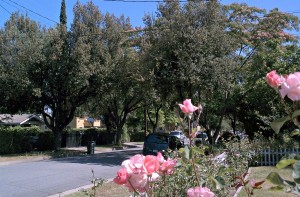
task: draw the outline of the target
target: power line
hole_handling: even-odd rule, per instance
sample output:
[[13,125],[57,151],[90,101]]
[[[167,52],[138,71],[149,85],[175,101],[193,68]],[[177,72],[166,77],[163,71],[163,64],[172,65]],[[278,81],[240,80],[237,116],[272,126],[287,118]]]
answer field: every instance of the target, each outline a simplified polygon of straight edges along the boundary
[[[170,2],[174,2],[176,1],[168,0],[165,1],[161,0],[104,0],[102,1],[115,2],[123,2],[128,3],[126,2],[131,3],[143,3],[147,2],[148,4],[148,2],[153,3],[157,3]],[[181,2],[179,3],[184,2],[189,2],[186,0],[179,0],[175,2]]]
[[31,12],[39,16],[48,20],[57,24],[59,24],[59,23],[51,19],[36,12],[21,5],[11,0],[7,0],[17,5],[18,6],[22,7],[22,8]]
[[0,7],[11,15],[11,11],[10,13],[6,8],[1,5],[0,6]]

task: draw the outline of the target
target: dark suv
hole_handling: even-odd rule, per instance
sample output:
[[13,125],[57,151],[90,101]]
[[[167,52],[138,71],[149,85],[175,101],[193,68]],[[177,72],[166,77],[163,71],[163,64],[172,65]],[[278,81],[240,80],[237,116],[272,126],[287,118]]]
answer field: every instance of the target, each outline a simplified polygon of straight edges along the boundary
[[144,141],[143,151],[143,155],[157,155],[158,152],[161,152],[168,149],[168,148],[172,150],[178,149],[182,147],[183,147],[183,145],[178,138],[174,136],[170,136],[169,134],[165,133],[152,133],[147,136],[146,137]]

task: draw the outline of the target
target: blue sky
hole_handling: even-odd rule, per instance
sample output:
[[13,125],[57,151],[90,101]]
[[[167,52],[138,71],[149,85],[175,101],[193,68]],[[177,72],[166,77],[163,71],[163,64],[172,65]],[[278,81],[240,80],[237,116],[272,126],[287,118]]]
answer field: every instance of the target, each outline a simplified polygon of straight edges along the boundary
[[[54,21],[59,22],[59,16],[60,10],[61,0],[0,0],[0,27],[4,27],[4,22],[8,19],[11,13],[18,10],[22,13],[26,13],[27,12],[32,19],[41,23],[41,25],[46,25],[47,27],[56,25]],[[146,13],[155,14],[157,6],[157,2],[130,2],[102,0],[93,0],[94,4],[98,6],[102,13],[108,12],[118,16],[122,14],[130,18],[133,27],[139,26],[143,27],[143,23],[142,18]],[[296,15],[300,17],[300,0],[221,0],[221,4],[229,4],[234,2],[241,3],[246,3],[249,5],[269,10],[275,8],[285,12],[292,12]],[[70,24],[73,18],[73,14],[72,9],[77,0],[66,0],[68,23]],[[81,3],[85,3],[90,0],[80,0]]]

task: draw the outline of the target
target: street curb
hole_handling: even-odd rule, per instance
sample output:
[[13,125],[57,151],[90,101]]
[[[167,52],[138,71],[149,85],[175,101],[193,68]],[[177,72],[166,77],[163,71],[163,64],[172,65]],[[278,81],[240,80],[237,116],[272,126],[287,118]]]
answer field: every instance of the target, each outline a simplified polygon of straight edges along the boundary
[[[73,189],[60,193],[58,193],[53,195],[47,196],[50,197],[61,197],[72,194],[77,192],[81,192],[79,191],[84,190],[92,188],[94,185],[95,184],[91,184],[83,186]],[[108,179],[104,182],[107,183],[113,181],[112,177],[111,179]]]

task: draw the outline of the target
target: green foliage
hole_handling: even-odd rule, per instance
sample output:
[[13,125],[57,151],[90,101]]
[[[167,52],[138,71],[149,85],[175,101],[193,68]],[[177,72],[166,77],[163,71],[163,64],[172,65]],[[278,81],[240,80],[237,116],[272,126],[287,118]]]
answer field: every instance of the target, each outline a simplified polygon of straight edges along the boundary
[[42,132],[44,133],[39,133],[38,138],[38,140],[36,144],[37,150],[42,151],[53,150],[54,148],[54,136],[52,132]]
[[224,166],[224,163],[219,163],[218,161],[214,161],[213,159],[215,155],[206,155],[205,153],[206,147],[202,146],[198,147],[190,147],[186,146],[182,148],[176,153],[175,152],[166,154],[168,157],[177,158],[177,164],[173,173],[164,177],[160,180],[154,183],[154,188],[159,188],[153,192],[156,194],[153,196],[186,196],[187,189],[192,188],[199,186],[210,188],[214,192],[216,196],[228,196],[232,183],[232,179],[231,174],[233,171],[230,166]]
[[108,133],[105,129],[97,128],[90,128],[86,129],[82,129],[79,131],[83,133],[82,134],[81,145],[85,146],[87,145],[89,141],[95,141],[97,145],[104,144],[112,144],[112,143],[114,139],[114,134],[112,133]]
[[276,166],[276,168],[280,169],[285,168],[292,165],[293,169],[292,175],[293,179],[293,181],[283,179],[279,174],[275,172],[271,172],[265,179],[276,186],[272,187],[278,189],[283,189],[287,192],[290,192],[296,195],[300,196],[300,155],[292,154],[290,155],[285,156],[287,157],[282,158]]
[[139,131],[137,132],[132,132],[128,133],[130,134],[130,141],[133,142],[140,142],[144,141],[145,136],[145,132],[143,131]]
[[26,70],[26,62],[28,58],[36,58],[40,52],[42,44],[42,40],[41,35],[42,31],[40,25],[36,22],[32,20],[27,16],[22,15],[18,12],[12,14],[8,21],[6,21],[4,27],[0,29],[0,73],[1,71],[0,80],[0,89],[1,93],[0,98],[0,111],[6,113],[16,113],[20,111],[25,111],[34,106],[33,101],[34,90],[27,77]]
[[238,185],[237,179],[241,174],[245,174],[248,169],[249,161],[254,158],[252,153],[254,148],[253,144],[246,140],[234,141],[236,140],[233,140],[226,142],[225,147],[219,147],[211,148],[209,154],[207,151],[208,147],[204,146],[186,146],[178,150],[178,152],[166,152],[165,155],[169,158],[177,158],[177,164],[173,173],[164,177],[153,185],[150,187],[158,188],[154,190],[154,196],[186,196],[187,189],[197,186],[207,187],[215,193],[215,196],[228,196],[235,188],[233,187],[237,186],[236,189],[241,186],[246,187],[250,190],[259,189],[263,182],[256,182],[253,188],[248,186],[248,182],[244,182],[245,175],[242,180],[241,178],[243,184]]
[[61,4],[60,17],[60,24],[65,25],[67,24],[66,8],[65,0],[62,0]]
[[93,169],[91,170],[93,175],[92,177],[94,178],[91,180],[91,182],[93,185],[91,189],[92,190],[84,190],[80,191],[83,192],[84,196],[92,197],[96,197],[97,195],[97,188],[101,187],[103,185],[104,181],[104,179],[98,178],[95,177],[94,171]]
[[33,150],[33,146],[32,137],[38,136],[37,135],[41,132],[39,128],[37,127],[0,127],[0,154],[7,154],[18,153],[29,152]]

